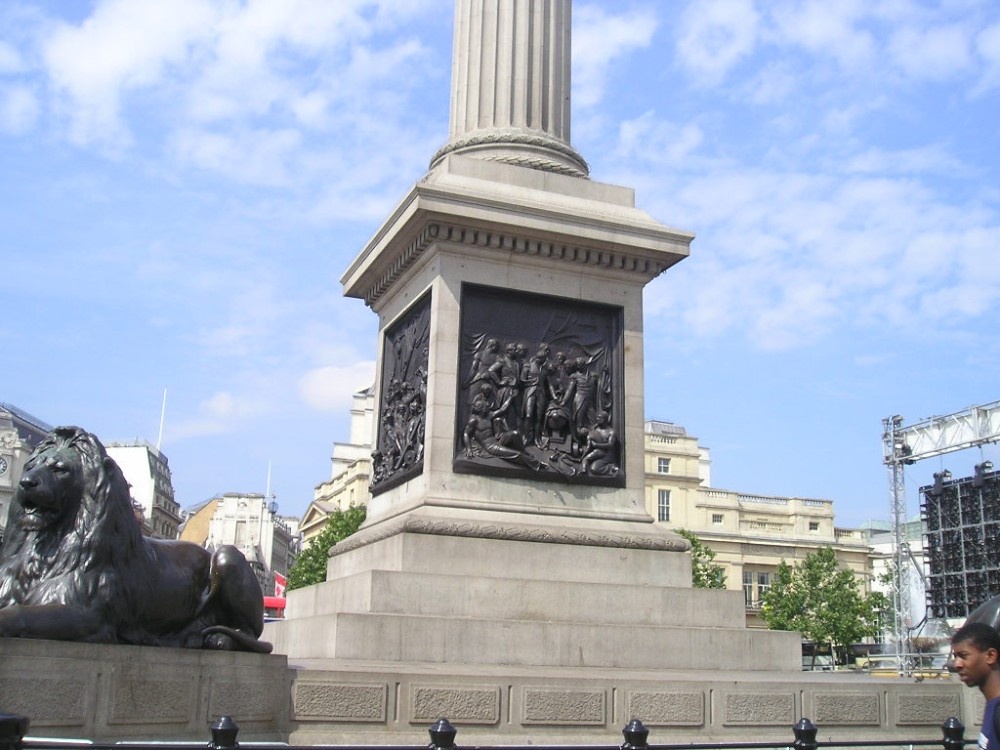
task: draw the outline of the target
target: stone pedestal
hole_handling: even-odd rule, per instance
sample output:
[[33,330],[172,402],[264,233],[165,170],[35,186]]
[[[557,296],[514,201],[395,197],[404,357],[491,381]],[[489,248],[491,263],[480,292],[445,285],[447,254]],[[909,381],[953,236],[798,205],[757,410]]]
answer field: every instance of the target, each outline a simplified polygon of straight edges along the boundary
[[37,737],[68,737],[110,743],[125,739],[208,743],[210,724],[221,715],[232,715],[240,728],[239,740],[284,741],[288,735],[292,675],[285,656],[133,646],[89,644],[0,637],[0,712],[22,714],[30,719],[30,735]]
[[[560,516],[569,523],[584,518],[651,524],[644,499],[642,290],[647,282],[686,256],[692,235],[662,225],[634,207],[633,190],[456,155],[450,155],[412,189],[352,264],[342,279],[347,295],[363,298],[380,317],[380,382],[385,382],[386,333],[419,302],[428,301],[430,321],[426,353],[426,410],[422,470],[397,487],[376,494],[369,506],[369,526],[422,506]],[[458,449],[456,433],[461,411],[458,399],[467,374],[458,372],[463,343],[460,338],[463,293],[470,286],[606,307],[617,312],[621,327],[613,354],[621,364],[614,376],[622,394],[615,408],[621,424],[622,480],[618,485],[545,481],[545,476],[513,478],[455,472],[454,463]]]
[[[326,583],[288,593],[287,621],[267,624],[264,632],[293,668],[293,741],[417,741],[429,722],[446,715],[475,742],[612,742],[626,720],[637,717],[668,729],[671,737],[744,736],[748,726],[785,736],[803,708],[798,634],[747,630],[741,592],[693,590],[687,541],[655,524],[644,508],[642,294],[645,283],[685,256],[692,235],[659,224],[634,207],[632,190],[450,153],[408,194],[343,276],[347,294],[364,299],[380,318],[380,399],[399,387],[384,370],[427,372],[410,390],[426,403],[423,450],[398,481],[387,481],[369,504],[369,518],[357,534],[332,548]],[[462,403],[468,378],[462,371],[463,307],[469,287],[516,295],[537,295],[540,310],[553,298],[615,311],[614,353],[621,440],[620,472],[612,478],[568,476],[462,470]],[[427,364],[399,366],[401,347],[386,342],[401,320],[410,332],[394,341],[418,341]],[[866,710],[882,711],[877,692],[864,688]],[[423,306],[427,332],[412,322],[414,306]]]

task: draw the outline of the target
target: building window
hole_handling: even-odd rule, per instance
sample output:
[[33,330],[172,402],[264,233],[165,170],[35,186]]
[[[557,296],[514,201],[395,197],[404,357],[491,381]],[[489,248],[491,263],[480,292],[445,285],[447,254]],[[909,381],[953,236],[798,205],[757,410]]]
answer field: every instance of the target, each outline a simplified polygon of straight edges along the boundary
[[810,521],[808,525],[810,532],[819,532],[819,521]]
[[754,573],[747,571],[743,571],[743,586],[745,601],[745,605],[746,609],[754,609]]
[[658,521],[665,522],[670,521],[670,490],[664,489],[660,489],[658,492]]
[[765,594],[770,587],[770,572],[757,572],[757,580],[758,586],[757,595],[757,605],[760,606]]
[[670,466],[671,458],[659,457],[657,464],[657,472],[661,474],[668,474],[670,471]]
[[771,573],[762,571],[743,571],[743,586],[746,610],[760,610],[762,600],[765,594],[770,587],[771,583]]
[[712,516],[712,524],[719,525],[723,524],[723,514],[719,513],[713,513]]

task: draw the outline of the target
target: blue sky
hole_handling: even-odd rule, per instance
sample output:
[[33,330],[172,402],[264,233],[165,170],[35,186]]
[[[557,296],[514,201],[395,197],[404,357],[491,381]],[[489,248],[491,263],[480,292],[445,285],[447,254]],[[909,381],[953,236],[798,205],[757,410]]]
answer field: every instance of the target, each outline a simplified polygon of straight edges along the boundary
[[[74,3],[9,0],[0,5],[0,276],[2,288],[0,397],[52,424],[78,423],[104,440],[157,439],[163,390],[168,389],[163,449],[169,458],[178,500],[187,507],[223,491],[264,492],[268,474],[282,512],[299,515],[328,475],[331,444],[347,438],[349,395],[373,379],[376,319],[361,301],[344,298],[338,278],[448,136],[452,0],[100,0]],[[691,257],[650,284],[645,297],[647,416],[681,424],[713,452],[713,486],[743,492],[833,499],[839,526],[889,518],[889,498],[881,446],[881,419],[899,413],[908,423],[1000,399],[1000,5],[990,0],[585,1],[574,2],[573,145],[590,162],[592,179],[636,188],[638,205],[664,223],[697,233]],[[917,464],[906,475],[911,493],[943,467],[965,477],[982,457],[1000,462],[995,445]]]

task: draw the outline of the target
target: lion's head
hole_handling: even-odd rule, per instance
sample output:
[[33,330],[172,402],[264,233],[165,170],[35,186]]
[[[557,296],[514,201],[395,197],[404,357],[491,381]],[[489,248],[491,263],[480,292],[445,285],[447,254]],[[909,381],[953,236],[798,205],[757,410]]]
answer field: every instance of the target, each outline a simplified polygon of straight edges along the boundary
[[79,431],[69,432],[65,428],[61,428],[41,442],[25,465],[24,471],[15,492],[10,513],[14,523],[27,531],[38,531],[58,524],[68,517],[75,515],[80,506],[85,491],[87,470],[95,465],[94,456],[90,455],[93,446]]
[[95,436],[77,427],[59,427],[38,444],[26,464],[10,506],[5,544],[0,555],[0,580],[0,601],[0,606],[25,602],[33,598],[30,592],[35,582],[63,576],[71,571],[99,567],[102,559],[113,553],[109,546],[129,547],[131,538],[138,537],[139,529],[132,512],[129,490],[120,470]]

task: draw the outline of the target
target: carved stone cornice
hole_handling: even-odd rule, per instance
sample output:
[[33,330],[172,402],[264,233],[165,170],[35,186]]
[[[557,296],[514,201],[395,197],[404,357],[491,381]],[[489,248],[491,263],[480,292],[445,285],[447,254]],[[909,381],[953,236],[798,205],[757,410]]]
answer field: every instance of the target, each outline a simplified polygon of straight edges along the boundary
[[395,258],[386,270],[376,278],[364,295],[365,304],[372,306],[421,256],[434,242],[449,242],[504,253],[511,253],[637,274],[647,281],[663,272],[670,264],[636,253],[629,253],[628,248],[604,249],[578,244],[560,242],[549,239],[511,231],[489,230],[455,223],[433,222],[426,225]]
[[329,552],[332,557],[404,533],[513,541],[644,550],[684,552],[690,548],[688,542],[679,536],[652,532],[647,534],[606,529],[599,531],[583,528],[480,521],[464,521],[407,514],[387,521],[369,530],[362,530],[335,545]]

